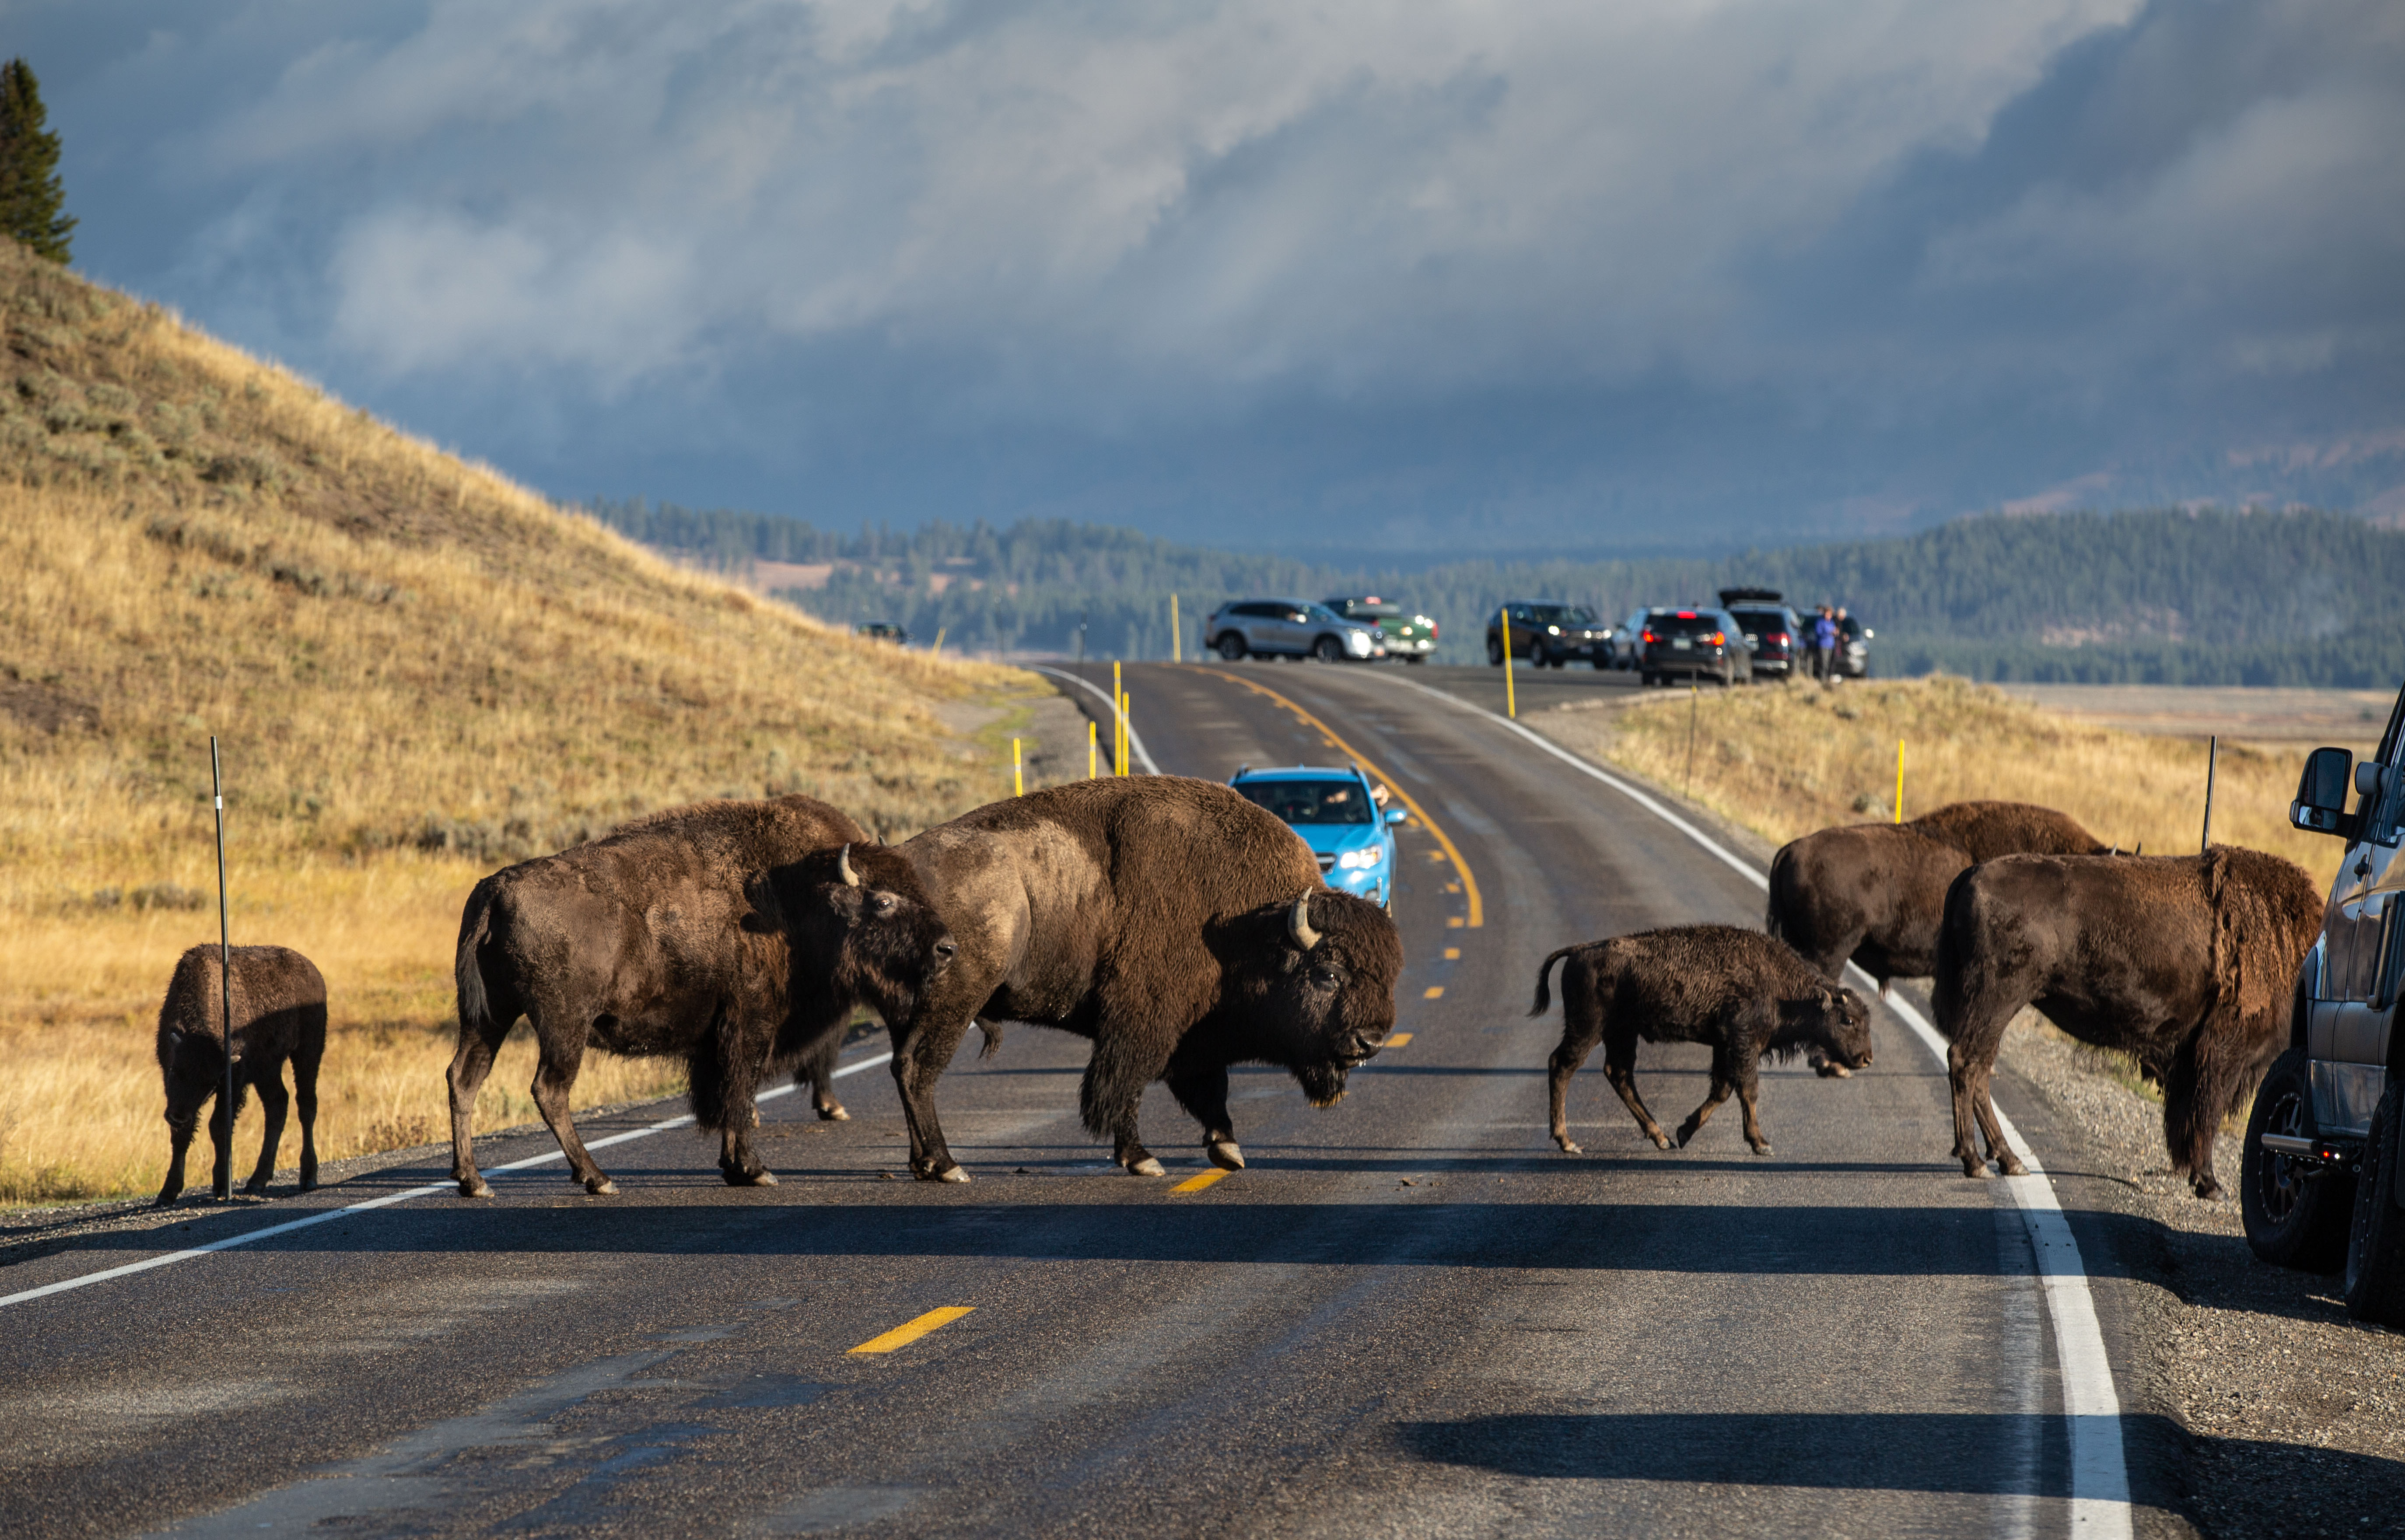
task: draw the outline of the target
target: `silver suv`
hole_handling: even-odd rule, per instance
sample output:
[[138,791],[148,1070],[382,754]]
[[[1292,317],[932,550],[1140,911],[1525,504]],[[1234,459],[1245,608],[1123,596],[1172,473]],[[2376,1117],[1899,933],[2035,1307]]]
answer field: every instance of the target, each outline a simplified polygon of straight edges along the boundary
[[[2405,1111],[2405,1033],[2395,1030],[2401,972],[2405,973],[2405,692],[2401,692],[2374,757],[2357,765],[2344,748],[2317,748],[2307,760],[2289,818],[2299,830],[2343,838],[2348,846],[2327,904],[2325,926],[2295,981],[2289,1047],[2272,1064],[2256,1096],[2243,1149],[2241,1208],[2248,1240],[2257,1256],[2277,1265],[2344,1275],[2345,1308],[2356,1319],[2405,1327],[2405,1172],[2400,1172],[2400,1127]],[[2353,812],[2345,807],[2350,783],[2356,795]]]
[[1342,617],[1324,604],[1287,598],[1231,602],[1212,612],[1205,624],[1205,645],[1231,662],[1250,654],[1315,658],[1322,662],[1366,661],[1385,655],[1378,626]]

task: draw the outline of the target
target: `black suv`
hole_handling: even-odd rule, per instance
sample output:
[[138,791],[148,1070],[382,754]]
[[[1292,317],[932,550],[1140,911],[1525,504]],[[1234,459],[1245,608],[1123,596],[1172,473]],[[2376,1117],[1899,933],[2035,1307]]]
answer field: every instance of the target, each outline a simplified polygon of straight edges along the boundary
[[1808,635],[1793,610],[1785,607],[1781,592],[1756,588],[1728,588],[1718,591],[1723,606],[1740,625],[1752,656],[1752,671],[1783,679],[1795,677],[1810,645]]
[[1490,615],[1486,629],[1486,649],[1490,665],[1503,665],[1505,656],[1501,617],[1509,615],[1510,656],[1529,658],[1534,665],[1559,668],[1571,659],[1584,660],[1596,668],[1610,667],[1610,631],[1589,608],[1554,601],[1511,601]]
[[[2249,1245],[2263,1261],[2318,1272],[2342,1271],[2345,1309],[2356,1319],[2405,1328],[2405,1151],[2400,1151],[2400,1126],[2405,1126],[2405,1033],[2395,1029],[2405,956],[2405,693],[2400,693],[2374,758],[2357,766],[2344,748],[2318,748],[2308,758],[2289,816],[2296,829],[2344,838],[2349,844],[2329,895],[2323,932],[2307,955],[2295,983],[2288,1049],[2272,1063],[2256,1094],[2243,1145],[2240,1207]],[[2354,811],[2344,806],[2350,782],[2357,794]]]
[[1648,611],[1638,641],[1638,664],[1643,686],[1669,682],[1676,676],[1718,678],[1725,686],[1751,679],[1752,659],[1741,628],[1727,610],[1706,608],[1672,609],[1657,609]]

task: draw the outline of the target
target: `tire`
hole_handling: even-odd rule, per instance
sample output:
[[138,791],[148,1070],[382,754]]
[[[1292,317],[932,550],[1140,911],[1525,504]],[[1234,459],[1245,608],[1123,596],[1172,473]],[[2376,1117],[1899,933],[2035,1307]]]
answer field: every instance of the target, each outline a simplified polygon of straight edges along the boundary
[[1640,688],[1652,688],[1656,685],[1659,677],[1650,670],[1640,673]]
[[2314,1169],[2260,1147],[2263,1133],[2303,1135],[2313,1128],[2308,1061],[2303,1050],[2291,1048],[2276,1058],[2257,1090],[2243,1139],[2239,1199],[2248,1246],[2258,1259],[2274,1266],[2324,1274],[2337,1271],[2344,1265],[2356,1183],[2353,1175],[2336,1168]]
[[1406,654],[1402,660],[1406,665],[1416,665],[1427,664],[1428,655],[1424,653]]
[[1245,642],[1240,633],[1231,630],[1222,633],[1217,643],[1217,651],[1223,659],[1230,662],[1240,661],[1246,653]]
[[1613,669],[1615,665],[1607,654],[1592,658],[1592,667],[1596,671],[1600,672]]
[[2405,1085],[2392,1085],[2384,1093],[2373,1115],[2357,1180],[2344,1267],[2344,1298],[2348,1315],[2356,1320],[2405,1328],[2405,1209],[2399,1209],[2400,1122],[2405,1122]]
[[1322,664],[1332,664],[1342,661],[1343,654],[1343,645],[1332,636],[1321,636],[1313,645],[1311,656]]
[[1487,654],[1488,662],[1491,666],[1504,665],[1505,660],[1502,644],[1491,637],[1487,642]]

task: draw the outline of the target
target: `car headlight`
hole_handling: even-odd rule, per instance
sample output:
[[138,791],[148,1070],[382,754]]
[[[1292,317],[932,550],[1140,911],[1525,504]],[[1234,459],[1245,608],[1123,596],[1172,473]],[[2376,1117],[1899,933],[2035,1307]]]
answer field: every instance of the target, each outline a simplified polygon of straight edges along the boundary
[[1348,634],[1347,644],[1350,650],[1357,653],[1366,654],[1371,651],[1372,644],[1371,639],[1365,632],[1356,631]]
[[1344,852],[1338,857],[1337,864],[1340,869],[1356,870],[1367,870],[1378,866],[1383,859],[1383,848],[1377,846],[1372,846]]

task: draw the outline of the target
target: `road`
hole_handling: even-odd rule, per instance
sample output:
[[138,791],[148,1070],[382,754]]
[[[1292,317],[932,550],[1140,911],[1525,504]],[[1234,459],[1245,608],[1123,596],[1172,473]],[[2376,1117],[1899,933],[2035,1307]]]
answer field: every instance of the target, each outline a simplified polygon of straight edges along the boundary
[[[1224,778],[1239,765],[1362,760],[1425,811],[1403,831],[1396,913],[1408,951],[1397,1039],[1333,1109],[1314,1112],[1282,1071],[1238,1071],[1235,1111],[1249,1169],[1209,1183],[1192,1125],[1157,1086],[1144,1118],[1168,1179],[1124,1175],[1075,1119],[1081,1041],[1019,1027],[991,1062],[963,1054],[937,1093],[968,1186],[909,1183],[898,1105],[881,1068],[841,1082],[854,1122],[820,1125],[795,1096],[763,1107],[775,1189],[723,1187],[711,1142],[677,1129],[600,1152],[620,1195],[588,1198],[556,1163],[495,1175],[492,1202],[431,1195],[7,1307],[0,1528],[11,1534],[274,1532],[1218,1535],[2059,1533],[2069,1528],[2070,1446],[2031,1239],[2006,1188],[1953,1175],[1943,1071],[1884,1009],[1873,1065],[1848,1082],[1770,1066],[1761,1101],[1774,1155],[1751,1155],[1728,1111],[1681,1152],[1645,1144],[1594,1065],[1573,1088],[1574,1158],[1546,1140],[1543,1065],[1560,1019],[1526,1017],[1537,960],[1565,943],[1682,921],[1760,922],[1760,889],[1654,816],[1417,683],[1442,671],[1252,665],[1130,668],[1135,723],[1162,771]],[[443,1180],[432,1164],[391,1169],[262,1209],[192,1211],[185,1247]],[[104,1236],[0,1273],[7,1295],[157,1256],[156,1236]],[[1703,1050],[1647,1049],[1639,1078],[1666,1124],[1703,1099]],[[550,1151],[549,1136],[482,1141],[486,1169]],[[640,1127],[676,1107],[589,1123],[588,1139]],[[883,1352],[851,1351],[915,1322],[919,1334]]]

